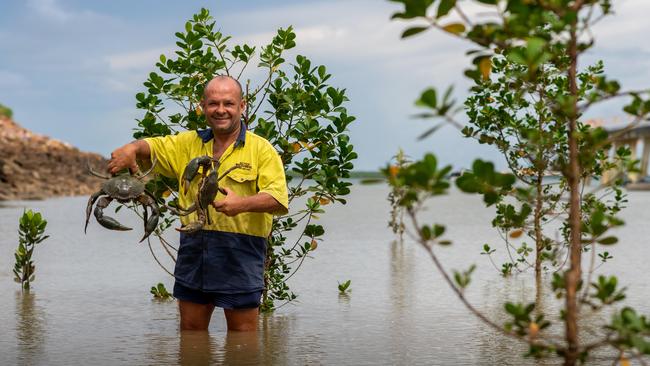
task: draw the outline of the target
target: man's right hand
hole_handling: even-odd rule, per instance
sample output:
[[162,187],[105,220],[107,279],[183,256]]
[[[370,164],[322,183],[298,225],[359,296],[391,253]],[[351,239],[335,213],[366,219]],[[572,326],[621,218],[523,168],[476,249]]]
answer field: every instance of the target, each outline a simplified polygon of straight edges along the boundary
[[124,169],[128,167],[132,174],[133,173],[137,172],[139,168],[136,162],[137,150],[138,152],[137,142],[127,144],[115,150],[111,154],[111,158],[109,162],[108,161],[107,171],[112,174],[115,174]]

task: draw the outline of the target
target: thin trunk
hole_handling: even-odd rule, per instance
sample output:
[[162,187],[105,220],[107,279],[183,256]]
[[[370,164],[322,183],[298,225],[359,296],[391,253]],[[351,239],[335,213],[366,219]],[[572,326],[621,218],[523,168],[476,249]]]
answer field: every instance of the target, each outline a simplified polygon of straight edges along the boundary
[[570,193],[569,223],[570,227],[570,269],[565,274],[566,294],[565,322],[566,330],[566,339],[568,347],[565,357],[565,365],[576,365],[579,355],[577,289],[581,276],[581,215],[579,182],[580,168],[578,159],[577,119],[577,50],[576,21],[571,26],[569,49],[571,63],[568,72],[570,95],[573,99],[571,110],[569,114],[568,138],[569,144],[569,168],[566,172],[568,180]]
[[543,170],[538,172],[537,176],[536,189],[536,203],[534,215],[534,224],[535,238],[536,248],[535,271],[536,278],[541,278],[541,272],[542,252],[544,249],[544,244],[543,240],[541,223],[543,203],[543,189],[542,184],[543,174]]
[[[546,147],[544,144],[537,149],[537,155],[533,163],[536,171],[537,171],[536,184],[536,202],[534,216],[534,226],[536,250],[535,265],[536,291],[538,297],[541,292],[540,283],[541,285],[542,258],[542,254],[544,247],[541,222],[544,197],[542,182],[547,166],[546,162],[544,160],[544,151]],[[538,129],[538,133],[541,138],[544,134],[544,130],[545,120],[543,107],[539,112]],[[545,97],[545,91],[543,87],[539,91],[539,100],[543,101]],[[541,140],[543,143],[544,139]]]
[[543,290],[541,274],[537,275],[536,276],[536,290],[535,305],[535,309],[537,314],[540,315],[544,314],[545,308],[543,300],[544,300],[543,294]]
[[265,260],[264,267],[264,287],[262,297],[262,311],[265,312],[269,311],[272,307],[270,308],[266,306],[269,299],[268,293],[270,284],[269,271],[271,264],[271,259],[273,255],[272,234],[267,237],[267,247]]

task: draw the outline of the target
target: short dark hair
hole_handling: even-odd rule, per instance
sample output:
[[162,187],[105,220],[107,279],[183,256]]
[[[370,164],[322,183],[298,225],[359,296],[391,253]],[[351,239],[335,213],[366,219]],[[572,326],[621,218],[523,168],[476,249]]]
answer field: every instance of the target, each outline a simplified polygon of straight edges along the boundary
[[243,89],[241,83],[235,78],[229,75],[217,75],[207,82],[205,84],[203,93],[205,98],[205,91],[210,83],[215,80],[220,80],[227,79],[231,80],[235,82],[239,90],[241,99],[245,98],[244,97]]

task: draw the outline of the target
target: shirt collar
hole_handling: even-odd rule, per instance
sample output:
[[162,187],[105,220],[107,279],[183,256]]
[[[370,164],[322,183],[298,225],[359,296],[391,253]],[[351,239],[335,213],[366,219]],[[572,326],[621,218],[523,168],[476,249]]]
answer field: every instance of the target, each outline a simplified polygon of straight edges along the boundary
[[[245,140],[247,128],[246,124],[242,120],[240,123],[240,131],[236,141],[234,147],[237,147],[245,144]],[[201,139],[203,143],[206,143],[213,139],[213,132],[211,128],[208,128],[203,130],[197,130],[196,132]]]

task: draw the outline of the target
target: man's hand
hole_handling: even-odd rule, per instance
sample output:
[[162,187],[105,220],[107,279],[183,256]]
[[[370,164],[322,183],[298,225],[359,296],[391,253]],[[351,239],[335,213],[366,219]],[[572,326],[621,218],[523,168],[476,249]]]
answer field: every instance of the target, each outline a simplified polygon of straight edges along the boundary
[[245,209],[245,199],[241,197],[236,195],[234,191],[229,188],[225,187],[220,187],[225,193],[226,197],[222,200],[212,202],[212,206],[214,207],[216,211],[221,212],[228,216],[234,216],[244,211]]
[[111,157],[106,170],[112,174],[115,174],[128,167],[132,174],[139,170],[136,159],[148,159],[150,156],[150,152],[149,145],[145,142],[141,140],[136,140],[117,149],[111,153]]

